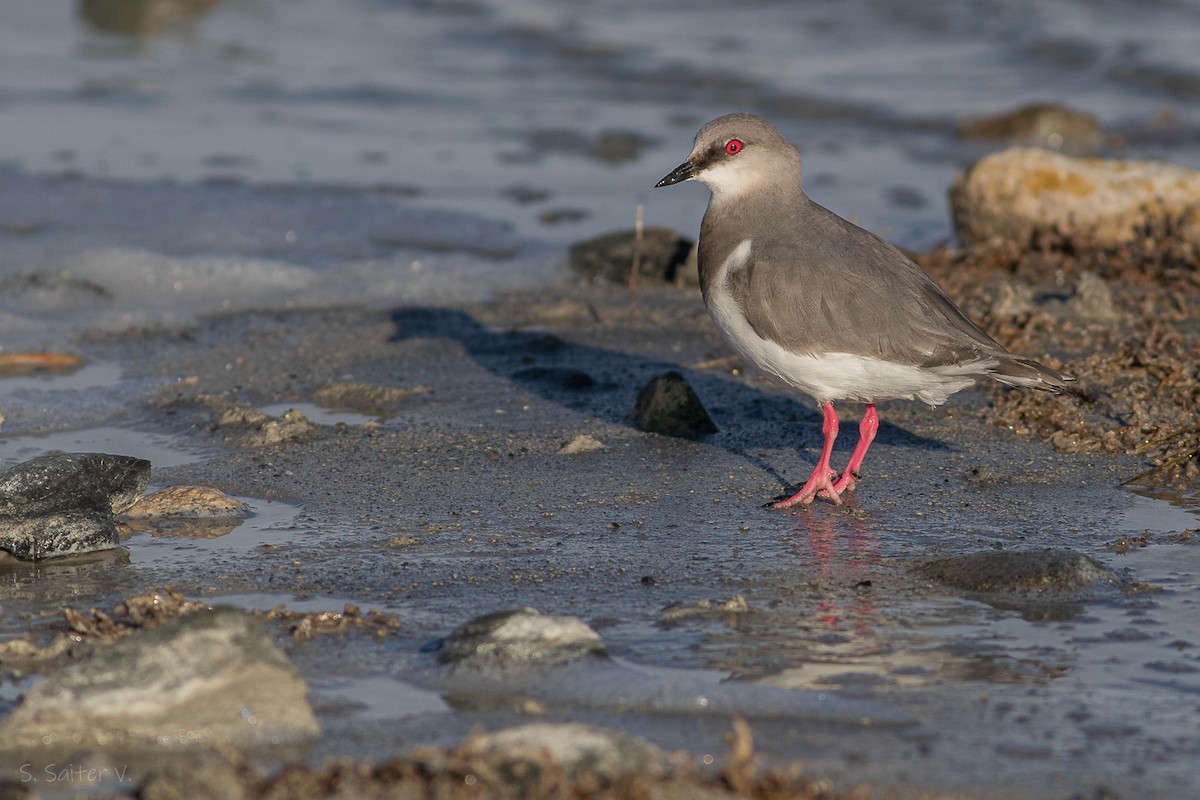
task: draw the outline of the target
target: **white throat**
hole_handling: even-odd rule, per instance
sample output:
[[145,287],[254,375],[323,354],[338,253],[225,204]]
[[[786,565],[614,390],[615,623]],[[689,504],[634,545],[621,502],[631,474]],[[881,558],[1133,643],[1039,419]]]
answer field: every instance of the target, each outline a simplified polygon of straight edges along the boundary
[[768,184],[770,176],[750,166],[729,161],[710,166],[695,178],[710,189],[714,199],[720,201],[758,190]]

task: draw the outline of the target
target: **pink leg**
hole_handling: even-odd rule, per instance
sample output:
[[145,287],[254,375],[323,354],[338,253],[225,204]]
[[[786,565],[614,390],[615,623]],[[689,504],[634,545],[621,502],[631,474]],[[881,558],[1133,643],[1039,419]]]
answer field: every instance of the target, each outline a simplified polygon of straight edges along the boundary
[[823,414],[823,422],[822,431],[824,438],[822,453],[809,479],[798,493],[769,505],[773,509],[785,509],[798,504],[810,505],[818,495],[836,504],[840,504],[841,500],[831,478],[837,474],[829,465],[834,442],[838,432],[838,419],[831,402],[827,401],[820,406]]
[[833,490],[838,493],[854,489],[859,472],[866,453],[877,433],[879,422],[874,404],[867,404],[866,410],[859,427],[860,436],[846,469],[842,474],[839,480],[834,483]]

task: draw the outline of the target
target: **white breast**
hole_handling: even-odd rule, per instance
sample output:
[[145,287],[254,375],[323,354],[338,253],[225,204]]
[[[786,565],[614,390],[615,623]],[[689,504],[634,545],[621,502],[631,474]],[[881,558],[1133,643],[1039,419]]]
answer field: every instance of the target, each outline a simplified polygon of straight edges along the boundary
[[760,337],[748,322],[728,288],[728,276],[748,264],[752,253],[752,241],[746,238],[737,246],[722,265],[705,299],[709,313],[729,344],[757,369],[772,379],[807,394],[819,402],[841,400],[869,403],[891,399],[917,399],[932,406],[941,405],[952,394],[970,386],[997,363],[993,360],[980,360],[964,364],[929,368],[895,363],[845,352],[833,352],[804,354],[791,352],[773,341]]

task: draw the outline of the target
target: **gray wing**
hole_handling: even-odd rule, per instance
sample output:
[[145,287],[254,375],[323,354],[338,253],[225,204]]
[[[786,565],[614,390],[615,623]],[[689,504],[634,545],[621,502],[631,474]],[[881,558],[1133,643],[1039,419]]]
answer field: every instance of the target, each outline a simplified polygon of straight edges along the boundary
[[756,332],[797,353],[843,352],[923,367],[934,367],[975,362],[995,362],[986,371],[1003,382],[1055,391],[1072,391],[1073,378],[1012,354],[966,317],[918,265],[880,238],[808,200],[784,236],[775,231],[752,237],[751,256],[745,267],[728,276],[728,286]]
[[811,202],[787,230],[753,237],[750,261],[728,277],[728,286],[758,333],[797,353],[837,351],[923,366],[931,366],[968,361],[1004,349],[968,319],[915,263],[878,237]]

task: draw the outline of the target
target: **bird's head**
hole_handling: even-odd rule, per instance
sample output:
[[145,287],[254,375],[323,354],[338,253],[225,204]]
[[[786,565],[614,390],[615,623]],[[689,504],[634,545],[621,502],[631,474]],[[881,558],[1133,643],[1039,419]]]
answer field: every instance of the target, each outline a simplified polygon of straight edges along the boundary
[[730,198],[748,191],[776,186],[799,186],[800,172],[800,157],[794,146],[770,123],[755,115],[739,113],[720,117],[704,125],[695,137],[693,149],[686,160],[656,184],[656,188],[696,179],[712,191],[714,199]]

